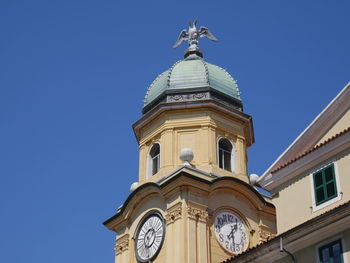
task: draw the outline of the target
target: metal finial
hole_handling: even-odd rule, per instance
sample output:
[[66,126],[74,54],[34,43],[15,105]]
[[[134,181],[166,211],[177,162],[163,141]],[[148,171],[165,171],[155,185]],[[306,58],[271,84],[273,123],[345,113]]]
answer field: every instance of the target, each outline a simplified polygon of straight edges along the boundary
[[202,57],[203,56],[201,51],[198,46],[198,38],[206,37],[211,40],[214,41],[218,41],[218,40],[208,29],[208,28],[201,26],[198,31],[196,27],[197,22],[196,20],[189,22],[189,30],[187,31],[186,29],[182,30],[176,42],[173,46],[173,48],[177,48],[184,40],[188,40],[189,46],[185,52],[185,58],[191,54],[196,54]]

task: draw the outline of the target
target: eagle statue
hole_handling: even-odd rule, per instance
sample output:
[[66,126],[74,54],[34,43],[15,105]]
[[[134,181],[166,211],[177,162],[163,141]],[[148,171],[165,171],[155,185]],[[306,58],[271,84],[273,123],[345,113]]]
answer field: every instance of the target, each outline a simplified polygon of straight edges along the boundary
[[189,27],[188,32],[186,29],[182,30],[176,42],[173,46],[173,48],[177,48],[183,41],[187,40],[189,44],[189,48],[186,50],[186,54],[188,52],[196,52],[196,51],[201,53],[199,48],[198,47],[198,38],[206,37],[211,40],[214,41],[218,41],[218,40],[208,29],[208,28],[201,26],[198,31],[196,27],[198,21],[194,20],[196,21],[190,21],[189,23]]

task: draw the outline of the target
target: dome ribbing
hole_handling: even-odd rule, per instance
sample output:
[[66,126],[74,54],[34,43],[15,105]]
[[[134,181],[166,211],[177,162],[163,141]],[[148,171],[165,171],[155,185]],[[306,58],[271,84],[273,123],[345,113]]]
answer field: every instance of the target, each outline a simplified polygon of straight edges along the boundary
[[163,98],[170,95],[180,96],[184,94],[203,92],[209,92],[217,94],[217,98],[226,102],[231,102],[239,109],[241,108],[242,104],[238,87],[236,82],[227,71],[222,68],[204,61],[203,58],[196,55],[192,55],[177,62],[168,70],[160,74],[149,87],[144,100],[143,112],[147,111],[158,103],[162,102],[165,103],[170,101]]

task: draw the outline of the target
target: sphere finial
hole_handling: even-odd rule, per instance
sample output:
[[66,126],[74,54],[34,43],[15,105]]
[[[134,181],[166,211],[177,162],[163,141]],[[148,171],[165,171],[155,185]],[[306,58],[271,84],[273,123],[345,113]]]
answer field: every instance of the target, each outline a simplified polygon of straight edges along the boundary
[[250,185],[255,186],[259,178],[260,177],[256,174],[251,174],[249,177],[249,179]]
[[194,156],[193,151],[189,148],[183,148],[180,153],[179,159],[184,162],[182,163],[186,166],[191,166],[190,162],[193,160]]
[[133,192],[138,186],[138,182],[133,182],[135,183],[132,183],[130,187],[130,191]]

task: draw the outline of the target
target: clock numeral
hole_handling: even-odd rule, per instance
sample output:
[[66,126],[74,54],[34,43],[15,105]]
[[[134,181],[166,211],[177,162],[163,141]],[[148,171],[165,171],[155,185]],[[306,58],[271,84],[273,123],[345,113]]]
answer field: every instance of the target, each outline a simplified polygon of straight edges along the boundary
[[154,228],[156,232],[157,232],[160,227],[161,227],[161,223],[160,220],[156,220],[155,225],[154,223]]
[[214,226],[214,232],[216,236],[217,240],[225,250],[235,253],[239,253],[245,250],[249,241],[249,237],[247,235],[247,231],[245,226],[239,218],[239,217],[232,213],[228,212],[221,212],[216,216]]
[[139,240],[137,242],[137,249],[140,250],[138,249],[144,245],[143,240],[143,239]]

